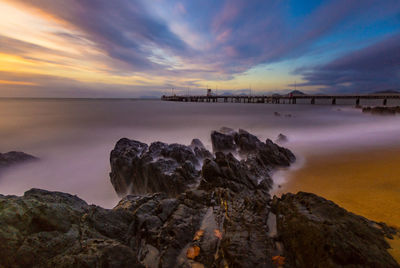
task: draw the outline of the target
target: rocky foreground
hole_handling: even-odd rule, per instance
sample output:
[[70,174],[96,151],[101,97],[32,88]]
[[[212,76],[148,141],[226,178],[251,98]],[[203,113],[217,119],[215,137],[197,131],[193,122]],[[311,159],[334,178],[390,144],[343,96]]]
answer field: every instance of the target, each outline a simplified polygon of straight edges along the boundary
[[213,132],[211,136],[214,153],[209,152],[198,139],[189,146],[156,142],[149,145],[136,141],[121,138],[111,153],[111,180],[115,189],[121,196],[127,194],[114,209],[106,209],[88,204],[77,197],[63,193],[32,189],[21,197],[0,195],[0,267],[400,267],[387,251],[389,246],[385,239],[396,235],[397,231],[381,223],[377,223],[351,213],[329,201],[310,193],[288,194],[272,198],[269,193],[272,186],[271,173],[274,169],[289,165],[296,159],[292,153],[269,140],[263,142],[244,130],[235,131],[225,128],[218,132]]

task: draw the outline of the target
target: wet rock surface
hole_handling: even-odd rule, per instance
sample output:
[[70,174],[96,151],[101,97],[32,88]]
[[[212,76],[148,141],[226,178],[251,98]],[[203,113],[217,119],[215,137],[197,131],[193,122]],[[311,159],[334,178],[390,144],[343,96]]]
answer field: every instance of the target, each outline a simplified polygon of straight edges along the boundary
[[[384,225],[372,222],[348,212],[333,203],[315,195],[302,193],[271,199],[269,192],[272,185],[270,174],[274,168],[290,165],[295,159],[292,153],[269,140],[262,142],[255,136],[243,130],[233,131],[223,129],[216,134],[219,141],[214,148],[223,148],[224,152],[216,150],[214,155],[207,151],[199,140],[193,140],[190,146],[160,143],[153,143],[149,146],[143,143],[126,139],[120,140],[111,154],[111,178],[114,186],[132,183],[145,193],[125,196],[114,209],[104,209],[87,203],[75,196],[63,193],[32,189],[21,197],[0,195],[0,267],[259,267],[376,267],[399,267],[387,252],[388,245],[384,239],[397,231]],[[187,169],[186,162],[201,168],[187,171],[189,175],[185,177],[178,170]],[[178,179],[179,192],[170,185]],[[172,168],[166,165],[164,161],[171,161]],[[147,187],[142,188],[147,177]],[[226,135],[232,137],[227,143]],[[379,253],[383,257],[374,259]],[[149,171],[154,164],[155,171]]]
[[31,161],[37,160],[37,158],[31,155],[27,154],[23,152],[11,151],[12,152],[4,153],[0,153],[0,171],[5,168],[7,168],[18,164],[25,163]]
[[155,142],[150,145],[137,141],[124,138],[118,141],[110,156],[111,170],[110,176],[112,184],[117,193],[121,196],[128,194],[137,194],[161,192],[165,192],[171,196],[175,196],[189,188],[199,180],[201,162],[203,158],[212,157],[211,153],[205,149],[204,145],[198,140],[193,140],[190,146],[175,144],[168,144],[160,142]]
[[277,231],[284,246],[287,265],[295,267],[400,267],[386,250],[390,247],[385,238],[391,239],[397,231],[387,226],[383,223],[377,223],[349,212],[330,201],[310,193],[300,192],[296,194],[285,194],[279,199],[275,197],[272,202],[272,210],[277,215]]

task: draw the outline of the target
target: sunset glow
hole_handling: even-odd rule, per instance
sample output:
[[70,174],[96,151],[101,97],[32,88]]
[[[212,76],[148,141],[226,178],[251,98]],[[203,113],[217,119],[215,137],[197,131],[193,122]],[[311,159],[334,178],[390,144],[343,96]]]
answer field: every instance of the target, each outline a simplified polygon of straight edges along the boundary
[[[400,79],[400,67],[396,64],[400,56],[400,2],[395,0],[381,1],[309,1],[300,5],[294,1],[253,1],[249,3],[243,0],[225,1],[213,1],[163,0],[157,1],[123,0],[116,3],[109,1],[61,1],[39,0],[34,1],[12,0],[0,0],[0,82],[0,97],[21,96],[43,97],[50,96],[66,97],[92,96],[119,97],[159,96],[173,87],[177,93],[188,91],[203,93],[207,86],[225,92],[245,92],[250,89],[261,93],[287,91],[293,88],[295,82],[302,90],[320,92],[364,92],[396,88]],[[61,93],[55,93],[54,87],[59,88]]]

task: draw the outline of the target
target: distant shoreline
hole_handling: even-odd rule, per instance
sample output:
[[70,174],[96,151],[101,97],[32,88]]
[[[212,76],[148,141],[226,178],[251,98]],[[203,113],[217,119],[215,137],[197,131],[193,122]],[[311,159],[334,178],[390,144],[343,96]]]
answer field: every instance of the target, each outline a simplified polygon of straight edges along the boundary
[[160,100],[160,98],[113,98],[75,98],[51,97],[31,97],[33,98],[27,97],[0,97],[0,101],[3,100],[65,100],[81,101],[90,100],[108,100],[112,101],[129,100]]

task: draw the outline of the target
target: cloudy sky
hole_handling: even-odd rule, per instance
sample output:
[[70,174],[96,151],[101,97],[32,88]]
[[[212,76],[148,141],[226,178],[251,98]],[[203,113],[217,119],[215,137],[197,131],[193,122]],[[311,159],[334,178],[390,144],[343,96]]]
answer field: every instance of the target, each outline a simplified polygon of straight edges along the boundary
[[169,92],[180,93],[195,93],[204,92],[207,86],[222,92],[235,90],[242,91],[251,88],[253,92],[275,92],[291,90],[296,82],[300,90],[324,92],[364,92],[400,88],[400,0],[394,0],[198,0],[0,0],[0,97],[124,97],[157,96]]

